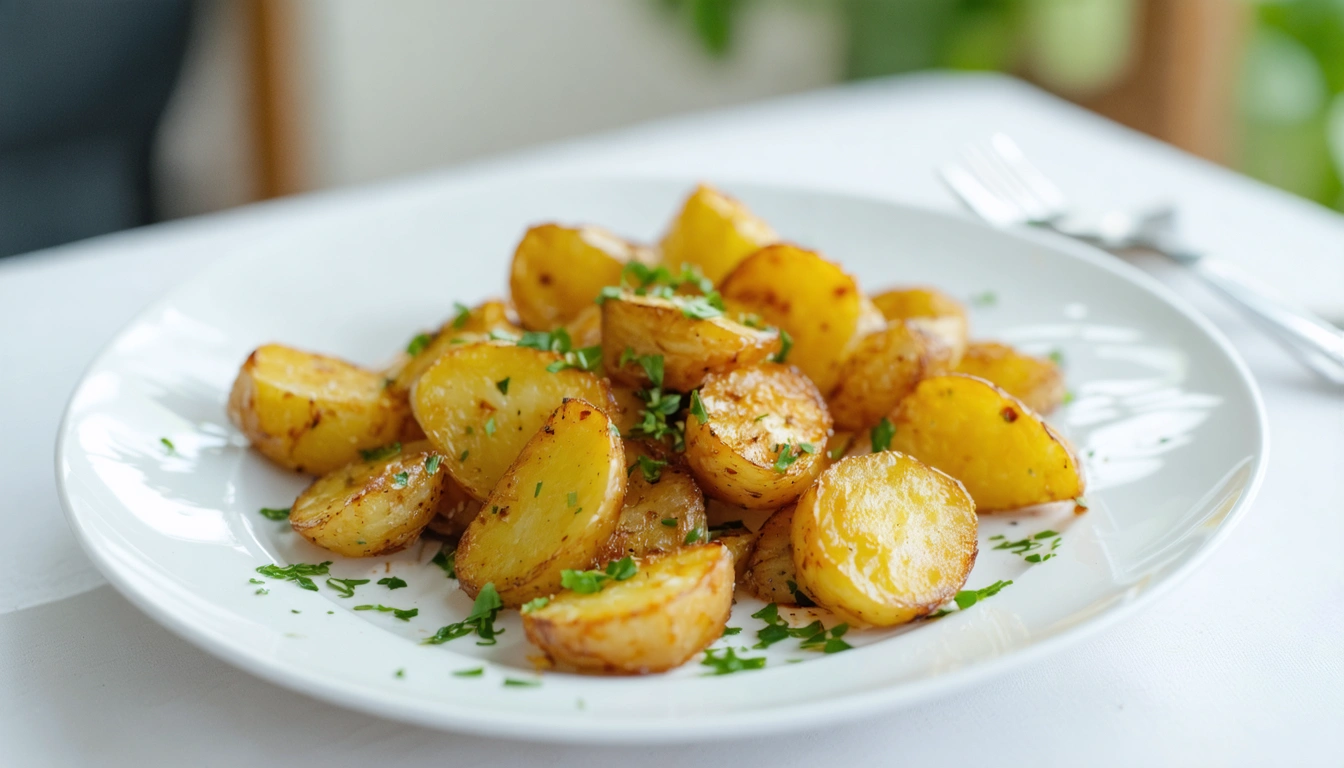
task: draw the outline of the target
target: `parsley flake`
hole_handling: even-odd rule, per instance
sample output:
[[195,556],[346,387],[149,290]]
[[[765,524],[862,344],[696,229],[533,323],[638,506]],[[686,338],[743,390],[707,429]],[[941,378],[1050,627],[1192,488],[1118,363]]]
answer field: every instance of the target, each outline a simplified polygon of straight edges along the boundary
[[410,619],[418,615],[418,608],[406,609],[400,609],[379,604],[370,604],[366,605],[358,605],[354,607],[354,611],[363,611],[372,610],[382,612],[393,613],[396,619],[409,622]]
[[512,377],[507,377],[495,383],[496,387],[501,394],[506,395],[508,394],[509,385]]
[[876,453],[889,450],[891,442],[896,432],[895,425],[885,416],[870,430],[870,439],[872,452]]
[[361,457],[365,461],[375,461],[385,459],[399,454],[402,449],[402,445],[399,441],[393,443],[369,450],[360,450]]
[[674,518],[664,518],[660,521],[663,526],[670,527],[675,527],[678,525],[678,521]]
[[456,579],[457,577],[455,570],[455,550],[450,550],[444,547],[432,558],[431,562],[441,568],[445,573],[448,579]]
[[426,458],[425,465],[427,473],[431,476],[437,474],[442,461],[442,457],[436,453]]
[[282,566],[275,564],[260,566],[255,569],[257,573],[272,579],[293,581],[303,589],[316,592],[320,590],[310,577],[328,575],[328,569],[332,561],[325,561],[319,564],[312,564],[298,563],[287,566]]
[[328,578],[325,583],[329,587],[337,591],[342,598],[349,598],[354,596],[355,592],[355,587],[369,583],[370,579],[346,579]]
[[534,498],[538,498],[543,486],[543,482],[538,482],[535,487],[534,492]]
[[455,316],[452,322],[452,327],[457,330],[464,328],[470,319],[471,311],[469,307],[459,302],[454,302],[454,306]]
[[398,577],[387,577],[377,581],[376,584],[385,586],[390,590],[394,590],[400,588],[404,588],[408,586],[407,582]]
[[550,602],[550,597],[545,596],[541,596],[528,601],[521,606],[520,610],[522,614],[527,614],[544,607]]
[[407,487],[409,479],[408,472],[402,471],[393,475],[393,481],[391,487],[394,489],[401,489]]
[[406,351],[410,356],[414,357],[420,354],[434,340],[432,335],[425,333],[421,333],[413,337],[406,347]]
[[700,541],[704,534],[702,530],[698,527],[690,530],[687,534],[684,540],[684,544],[689,545]]
[[172,454],[176,454],[176,449],[173,441],[166,437],[161,437],[160,442],[165,448],[167,453]]
[[642,454],[636,456],[636,463],[631,465],[628,469],[628,473],[632,474],[635,468],[639,468],[646,482],[652,484],[660,481],[662,469],[669,463],[665,460],[655,459]]
[[483,675],[484,671],[484,667],[477,667],[475,668],[471,668],[460,670],[453,672],[453,676],[462,677],[479,677]]
[[485,422],[484,430],[487,436],[493,436],[497,430],[496,422],[494,416],[492,416]]
[[462,621],[442,627],[432,636],[421,643],[431,645],[441,644],[474,633],[480,638],[476,645],[488,646],[497,644],[496,636],[505,630],[494,627],[494,623],[503,604],[493,583],[489,582],[481,588],[474,602],[472,612]]
[[761,669],[765,667],[767,661],[766,657],[738,657],[732,648],[726,648],[721,651],[707,650],[701,664],[710,668],[709,675],[723,675],[743,671]]
[[620,560],[609,562],[603,571],[596,570],[582,571],[562,569],[561,578],[562,587],[583,594],[592,594],[601,590],[605,582],[610,580],[623,581],[632,577],[638,572],[638,567],[632,557],[628,556]]
[[291,508],[263,508],[259,509],[259,514],[268,519],[275,521],[285,520],[290,516]]
[[770,356],[770,361],[777,363],[785,363],[793,345],[793,340],[791,335],[783,329],[779,329],[781,344],[780,351]]
[[506,687],[539,687],[541,684],[541,680],[529,679],[504,678],[503,685]]

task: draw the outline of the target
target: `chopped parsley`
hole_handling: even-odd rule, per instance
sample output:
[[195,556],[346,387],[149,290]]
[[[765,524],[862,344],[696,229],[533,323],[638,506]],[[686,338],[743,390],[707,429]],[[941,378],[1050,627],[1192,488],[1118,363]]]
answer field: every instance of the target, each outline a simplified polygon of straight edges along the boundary
[[572,347],[572,340],[567,331],[562,327],[552,332],[538,331],[526,331],[516,341],[517,346],[533,348],[542,351],[548,351],[562,353],[569,351]]
[[701,424],[707,424],[709,419],[707,412],[700,395],[699,389],[690,392],[690,411],[697,419]]
[[601,590],[605,582],[610,580],[623,581],[633,577],[638,571],[638,567],[632,557],[628,556],[620,560],[609,562],[603,571],[596,570],[582,571],[562,569],[561,578],[562,587],[583,594],[592,594]]
[[687,534],[684,540],[684,544],[688,545],[693,544],[701,540],[705,533],[699,528],[697,527],[690,530]]
[[492,416],[484,423],[484,430],[487,436],[493,436],[497,430],[496,420],[494,416]]
[[413,357],[419,355],[434,340],[432,335],[425,333],[420,333],[411,339],[406,348],[406,352]]
[[457,330],[464,328],[470,319],[471,311],[469,307],[459,302],[454,302],[455,317],[452,322],[452,327]]
[[660,521],[663,526],[670,527],[675,527],[678,525],[678,521],[674,518],[664,518]]
[[596,345],[575,350],[572,346],[572,339],[565,329],[561,328],[550,332],[538,331],[527,331],[516,341],[517,345],[560,354],[562,358],[551,363],[546,369],[551,374],[570,368],[575,368],[590,372],[596,371],[601,364],[601,345]]
[[723,630],[722,636],[730,636],[740,634],[743,628],[738,627],[734,627],[728,626]]
[[166,437],[161,437],[160,442],[165,448],[167,453],[172,454],[176,454],[176,449],[173,441]]
[[508,394],[509,385],[512,377],[507,377],[496,382],[496,387],[501,394],[506,395]]
[[[954,598],[954,602],[959,610],[964,610],[987,598],[995,595],[1005,587],[1014,583],[1010,580],[1006,581],[998,581],[984,588],[977,590],[965,590],[958,592]],[[929,615],[929,618],[936,618],[952,612],[951,607],[946,607]]]
[[442,627],[432,636],[421,643],[431,645],[441,644],[474,633],[480,638],[476,645],[488,646],[497,644],[496,636],[505,630],[494,627],[494,623],[503,604],[493,583],[492,581],[482,587],[475,600],[472,611],[463,621]]
[[664,380],[664,357],[660,355],[637,355],[632,348],[628,347],[622,353],[618,363],[621,368],[633,361],[638,364],[655,387],[662,387]]
[[1087,500],[1084,496],[1080,495],[1080,496],[1075,497],[1074,501],[1076,506],[1080,507],[1083,509],[1090,509],[1090,506]]
[[566,500],[569,507],[573,507],[577,505],[578,495],[576,491],[572,491],[567,494]]
[[673,450],[680,451],[684,450],[684,423],[678,422],[668,424],[668,418],[678,413],[681,408],[681,396],[674,392],[664,393],[658,386],[650,389],[636,391],[635,395],[641,399],[645,406],[640,415],[641,420],[630,431],[632,437],[644,437],[661,441],[670,439]]
[[1047,354],[1048,359],[1056,365],[1062,367],[1064,364],[1064,357],[1062,351],[1058,349],[1053,349]]
[[708,295],[699,297],[681,299],[677,302],[683,315],[690,318],[704,320],[722,316],[724,312],[724,306],[722,300],[717,291],[711,291]]
[[1067,405],[1071,403],[1076,399],[1074,394],[1072,390],[1066,390],[1063,395],[1061,400],[1061,404]]
[[833,653],[849,649],[851,646],[840,638],[848,631],[848,625],[844,624],[837,625],[829,630],[818,620],[802,627],[792,627],[778,615],[778,606],[773,602],[751,616],[766,621],[766,626],[757,632],[758,643],[753,647],[763,649],[790,637],[798,638],[803,641],[800,647],[807,650],[819,650],[825,653]]
[[431,476],[437,474],[442,461],[442,457],[436,453],[426,458],[425,465],[427,473]]
[[394,676],[399,679],[405,678],[405,668],[400,668],[395,671]]
[[843,456],[848,446],[845,442],[843,442],[826,453],[827,457],[832,461],[837,461],[842,456]]
[[266,508],[264,507],[259,510],[259,514],[268,519],[275,521],[285,520],[290,516],[291,508]]
[[475,668],[471,668],[460,670],[453,672],[453,676],[462,677],[479,677],[483,675],[484,671],[484,667],[477,667]]
[[998,300],[997,294],[992,291],[987,291],[974,295],[970,298],[972,305],[979,307],[991,307],[996,305]]
[[249,581],[250,584],[265,584],[265,581],[253,578],[250,578]]
[[459,456],[459,463],[464,463],[469,455],[469,449],[465,449]]
[[360,455],[364,461],[375,461],[385,459],[400,454],[403,445],[399,442],[393,442],[393,443],[369,450],[360,450]]
[[[1058,549],[1062,542],[1061,534],[1052,530],[1047,529],[1031,536],[1015,541],[1010,541],[1001,536],[995,538],[1004,539],[993,548],[997,550],[1006,550],[1023,557],[1026,562],[1034,563],[1044,562],[1055,557],[1054,550]],[[1036,550],[1043,549],[1048,542],[1050,546],[1046,552],[1036,552]]]
[[781,342],[781,346],[780,351],[770,356],[770,361],[777,363],[785,363],[793,345],[793,340],[791,335],[786,331],[781,328],[779,330]]
[[806,443],[801,443],[796,446],[789,443],[785,443],[775,446],[779,452],[772,468],[778,473],[784,474],[791,465],[795,463],[799,457],[805,453],[815,453],[815,447]]
[[520,611],[524,614],[530,613],[548,605],[550,601],[550,597],[545,596],[541,596],[528,601],[521,606]]
[[293,581],[303,589],[316,592],[320,590],[310,577],[315,576],[326,576],[332,561],[325,561],[319,564],[312,564],[298,563],[287,566],[281,566],[274,564],[257,567],[255,572],[272,579]]
[[630,288],[637,296],[652,295],[663,298],[672,298],[676,290],[688,285],[698,289],[703,294],[713,294],[713,282],[706,277],[697,265],[685,264],[679,274],[674,274],[665,266],[650,267],[640,262],[628,262],[623,269],[620,280],[622,286]]
[[762,413],[757,416],[752,420],[755,422],[759,422],[768,417],[770,415],[767,413]]
[[628,469],[628,474],[633,474],[634,468],[639,468],[646,482],[652,484],[660,481],[662,469],[669,463],[665,460],[655,459],[642,454],[636,456],[636,463],[631,465]]
[[402,471],[393,475],[392,489],[400,489],[404,488],[408,485],[409,477],[408,472]]
[[732,648],[725,648],[720,651],[710,650],[705,651],[705,657],[700,664],[711,668],[709,675],[723,675],[743,671],[761,669],[765,667],[767,659],[763,657],[738,657]]
[[601,365],[602,357],[602,350],[600,344],[565,352],[562,359],[553,362],[545,369],[550,373],[556,373],[568,369],[577,369],[589,372],[596,372]]
[[505,678],[502,684],[506,687],[539,687],[541,684],[541,680],[529,679]]
[[534,498],[538,498],[543,486],[543,482],[538,482],[535,487],[534,492]]
[[872,452],[876,453],[888,450],[896,431],[895,425],[885,416],[870,430],[870,439]]
[[432,558],[431,562],[441,568],[445,573],[448,579],[456,579],[457,577],[455,570],[455,550],[450,550],[444,547]]
[[390,590],[394,590],[400,588],[404,588],[408,586],[407,582],[398,577],[387,577],[377,581],[376,584],[385,586]]
[[801,607],[815,607],[816,605],[806,593],[802,592],[794,580],[786,580],[786,587],[794,598],[796,604]]
[[366,605],[358,605],[354,607],[354,611],[363,611],[372,610],[382,612],[393,613],[396,619],[409,622],[411,618],[413,618],[418,615],[418,608],[406,609],[400,609],[379,604],[370,604]]
[[800,643],[799,648],[803,650],[818,650],[827,654],[840,652],[853,647],[841,638],[849,629],[847,624],[841,623],[828,630],[823,630],[805,639]]
[[346,579],[328,578],[325,583],[329,587],[337,591],[342,598],[349,598],[354,596],[355,592],[355,587],[369,583],[370,579]]

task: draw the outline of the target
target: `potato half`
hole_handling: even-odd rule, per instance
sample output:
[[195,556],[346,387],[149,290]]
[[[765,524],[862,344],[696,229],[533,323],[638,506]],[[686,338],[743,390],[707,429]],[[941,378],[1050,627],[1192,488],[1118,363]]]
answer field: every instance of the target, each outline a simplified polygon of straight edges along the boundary
[[494,488],[528,442],[566,397],[582,398],[611,413],[616,408],[605,380],[576,369],[547,372],[547,367],[561,358],[554,353],[497,342],[471,344],[446,352],[418,379],[410,399],[416,418],[431,442],[445,455],[446,465],[455,480],[475,498],[484,499]]
[[792,519],[791,543],[799,586],[819,604],[849,621],[877,626],[895,626],[928,614],[954,597],[966,581],[977,555],[977,519],[973,500],[960,483],[906,455],[888,451],[843,459],[823,473],[798,503]]
[[634,355],[659,355],[663,357],[664,387],[683,392],[698,387],[709,373],[761,362],[780,350],[779,332],[753,329],[722,316],[706,319],[689,318],[676,303],[667,299],[626,293],[620,299],[607,299],[602,306],[602,339],[604,367],[613,381],[633,386],[647,386],[650,382],[643,368],[635,361],[620,362],[628,349]]
[[663,260],[674,273],[679,273],[684,264],[694,264],[705,276],[716,283],[743,259],[765,245],[778,239],[773,229],[739,202],[707,185],[701,185],[689,196],[662,242]]
[[294,501],[289,518],[294,530],[312,543],[343,556],[362,557],[386,554],[401,549],[417,538],[438,512],[451,479],[443,467],[445,458],[428,449],[403,451],[387,459],[356,463],[334,471],[317,480]]
[[892,321],[885,330],[865,336],[843,367],[839,382],[828,402],[836,425],[843,429],[860,430],[875,424],[892,410],[925,377],[952,372],[951,360],[943,352],[939,340],[903,321]]
[[430,335],[431,341],[413,354],[403,352],[385,374],[392,381],[388,386],[391,391],[406,396],[420,376],[444,353],[467,344],[488,340],[490,333],[505,333],[516,337],[522,333],[512,309],[501,300],[490,300],[448,319],[435,333]]
[[795,512],[795,505],[790,505],[774,513],[760,530],[743,576],[740,582],[749,592],[763,601],[786,605],[799,605],[799,585],[793,558],[792,537],[792,522]]
[[743,260],[723,281],[720,292],[736,307],[749,307],[769,324],[782,329],[792,336],[793,346],[787,361],[797,366],[814,381],[821,392],[829,393],[838,381],[842,366],[864,335],[881,329],[886,324],[881,315],[860,292],[855,281],[836,264],[811,251],[787,244],[777,244],[762,249]]
[[790,366],[768,363],[709,376],[698,394],[708,421],[702,421],[691,408],[686,421],[686,460],[701,488],[711,495],[748,509],[773,509],[794,502],[822,469],[824,449],[833,421],[814,383]]
[[516,249],[510,272],[510,294],[524,326],[533,330],[549,330],[574,320],[584,308],[592,304],[603,287],[618,284],[624,267],[630,261],[653,262],[653,254],[599,227],[589,226],[573,227],[545,224],[529,229]]
[[970,344],[956,369],[957,372],[985,379],[1021,400],[1038,413],[1049,414],[1062,403],[1066,391],[1064,378],[1058,367],[1053,361],[1020,353],[1008,345],[992,342],[975,342]]
[[[615,531],[597,556],[596,562],[604,563],[630,556],[639,557],[678,549],[690,542],[707,540],[707,526],[703,494],[688,472],[675,464],[660,466],[649,464],[649,474],[638,461],[638,457],[661,461],[632,441],[626,441],[627,487],[625,498]],[[650,482],[650,473],[657,478]]]
[[721,545],[730,552],[733,558],[735,577],[738,583],[743,581],[759,533],[750,531],[745,528],[737,528],[730,530],[715,532],[711,531],[710,540]]
[[872,302],[888,321],[904,320],[944,341],[953,366],[957,363],[966,347],[969,328],[968,316],[964,305],[942,291],[929,287],[909,287],[890,290],[872,297]]
[[891,416],[896,430],[890,448],[906,453],[960,480],[972,496],[980,513],[998,511],[1075,498],[1083,493],[1084,481],[1075,455],[1063,439],[1023,403],[986,380],[959,374],[924,379]]
[[554,597],[547,605],[522,615],[527,638],[555,661],[585,671],[624,674],[659,673],[681,665],[721,637],[731,610],[733,590],[732,556],[721,545],[709,544],[686,548],[641,562],[637,573],[628,580],[608,583],[599,593],[583,594],[566,591]]
[[228,404],[228,416],[260,453],[283,467],[319,476],[360,460],[360,451],[377,448],[398,440],[411,416],[405,402],[387,393],[384,376],[336,358],[305,352],[274,343],[257,348],[244,362],[233,385]]
[[598,346],[602,343],[602,312],[600,307],[594,303],[581,309],[575,317],[566,324],[565,328],[572,340],[572,346],[576,349]]
[[610,431],[608,418],[595,404],[567,398],[530,440],[465,532],[456,550],[456,569],[461,588],[474,598],[486,583],[493,583],[506,607],[516,607],[534,598],[552,594],[561,588],[561,572],[566,569],[584,570],[594,566],[598,553],[616,528],[626,490],[626,470],[621,439]]

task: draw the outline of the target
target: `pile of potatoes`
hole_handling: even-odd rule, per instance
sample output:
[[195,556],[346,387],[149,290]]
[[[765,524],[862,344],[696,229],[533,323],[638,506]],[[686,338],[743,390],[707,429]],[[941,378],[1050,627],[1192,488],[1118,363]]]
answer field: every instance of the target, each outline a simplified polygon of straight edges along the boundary
[[[660,672],[683,664],[723,634],[737,584],[767,603],[814,603],[855,626],[893,626],[926,616],[961,590],[977,556],[977,514],[1078,498],[1084,489],[1080,466],[1070,447],[1041,419],[1065,397],[1057,366],[998,343],[972,342],[963,305],[933,288],[907,287],[868,296],[839,265],[808,249],[779,241],[773,230],[740,203],[705,185],[694,190],[658,247],[638,246],[598,227],[535,226],[526,233],[512,258],[508,300],[461,308],[433,334],[421,334],[388,369],[376,370],[274,344],[259,347],[243,364],[231,393],[228,414],[260,453],[281,466],[320,477],[292,505],[291,524],[305,539],[340,555],[368,558],[406,547],[427,528],[457,541],[455,566],[461,588],[472,597],[491,584],[506,608],[522,608],[527,637],[562,665],[587,672]],[[634,575],[585,593],[562,588],[562,573],[598,568],[629,556],[638,566]],[[767,521],[755,532],[731,520],[752,514]]]

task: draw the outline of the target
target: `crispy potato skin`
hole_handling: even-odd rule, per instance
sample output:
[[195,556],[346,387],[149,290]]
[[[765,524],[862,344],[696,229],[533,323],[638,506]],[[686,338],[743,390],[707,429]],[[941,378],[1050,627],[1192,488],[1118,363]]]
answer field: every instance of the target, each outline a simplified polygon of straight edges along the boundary
[[588,226],[566,227],[551,223],[530,228],[516,249],[510,272],[510,295],[524,326],[532,330],[550,330],[573,320],[595,300],[603,287],[618,284],[624,267],[629,261],[653,262],[652,254],[599,227]]
[[360,451],[376,448],[398,440],[411,415],[405,403],[387,393],[383,376],[336,358],[310,353],[271,343],[255,350],[242,365],[231,392],[228,405],[228,416],[260,453],[283,467],[320,476],[361,459]]
[[776,244],[762,249],[743,260],[723,281],[720,291],[733,307],[748,307],[768,323],[789,333],[794,343],[788,360],[814,381],[821,392],[828,393],[836,386],[843,365],[863,336],[885,325],[880,314],[860,292],[854,280],[837,265],[810,251],[789,244]]
[[[795,501],[823,468],[824,447],[833,422],[820,394],[811,381],[790,366],[768,363],[709,376],[699,392],[709,423],[689,414],[686,421],[686,460],[702,490],[727,502],[749,509],[774,509]],[[794,446],[805,443],[814,447],[814,453],[803,452],[782,472],[774,470],[782,443]]]
[[795,505],[790,505],[775,512],[760,530],[740,583],[751,594],[764,601],[785,605],[797,605],[796,593],[788,587],[790,581],[797,587],[798,582],[791,540]]
[[[368,557],[397,551],[416,539],[438,511],[451,479],[441,466],[431,476],[426,463],[433,454],[432,450],[404,451],[388,459],[352,464],[319,478],[297,498],[291,509],[290,521],[294,531],[318,546],[347,557]],[[405,483],[398,477],[404,472]]]
[[877,626],[895,626],[926,615],[954,597],[965,583],[977,555],[977,519],[972,499],[959,482],[903,454],[888,451],[845,459],[830,467],[799,501],[791,523],[792,554],[800,585],[815,601],[848,621]]
[[615,531],[627,489],[622,440],[608,430],[609,420],[597,406],[578,399],[566,399],[524,448],[463,535],[456,552],[456,567],[461,589],[474,598],[485,584],[493,582],[505,606],[517,607],[534,598],[552,594],[560,589],[562,569],[586,570],[594,565],[598,553]]
[[994,342],[976,342],[969,345],[955,372],[985,379],[1021,400],[1038,413],[1049,414],[1063,402],[1065,391],[1064,378],[1057,365],[1050,360],[1019,353],[1010,346]]
[[969,321],[965,306],[942,291],[929,287],[908,287],[890,290],[872,297],[872,302],[888,321],[903,320],[943,341],[947,347],[945,353],[954,368],[965,351],[968,341]]
[[666,299],[627,293],[622,298],[606,300],[601,307],[603,360],[608,375],[613,381],[640,388],[651,383],[640,364],[631,361],[622,366],[619,362],[627,349],[638,355],[662,355],[664,360],[664,387],[679,391],[688,391],[701,385],[708,374],[764,361],[780,349],[779,332],[753,329],[725,317],[698,319],[687,317],[675,303]]
[[[707,527],[703,494],[687,471],[671,463],[661,468],[657,482],[650,483],[636,462],[636,457],[642,454],[657,459],[635,441],[626,441],[627,489],[616,530],[600,551],[595,562],[604,563],[630,556],[638,558],[682,548],[692,531],[698,531],[697,540],[705,540]],[[672,521],[672,525],[663,524],[665,520]]]
[[731,611],[733,587],[732,557],[724,547],[708,543],[653,557],[641,563],[638,573],[629,580],[608,583],[602,591],[588,595],[564,591],[542,608],[523,614],[523,626],[529,640],[557,662],[584,671],[630,675],[663,672],[685,663],[721,636]]
[[[417,420],[432,443],[445,457],[445,465],[459,485],[478,500],[487,497],[528,442],[566,397],[583,398],[607,412],[616,412],[607,382],[591,374],[572,369],[549,373],[545,368],[560,357],[556,354],[504,343],[478,343],[458,347],[443,354],[417,381],[410,399]],[[497,383],[508,377],[510,381],[507,394],[500,391]],[[491,418],[496,432],[488,433]]]
[[449,319],[436,331],[430,344],[414,356],[403,352],[388,370],[385,377],[392,380],[388,387],[391,392],[406,397],[419,377],[444,353],[468,343],[485,342],[493,331],[518,336],[523,332],[512,310],[505,302],[498,300],[489,300],[473,308],[466,314]]
[[689,196],[662,242],[661,249],[664,262],[675,274],[686,264],[697,265],[703,274],[716,283],[743,259],[760,248],[778,239],[776,233],[763,221],[750,212],[744,205],[703,183]]
[[907,454],[960,480],[974,499],[979,512],[993,512],[1076,498],[1084,492],[1084,482],[1076,457],[1065,441],[1025,404],[985,380],[961,374],[924,379],[891,416],[897,430],[890,448]]
[[885,330],[866,336],[843,367],[839,383],[829,399],[830,410],[838,427],[848,430],[861,430],[876,423],[893,409],[925,377],[952,372],[951,361],[938,340],[904,321],[892,321]]

